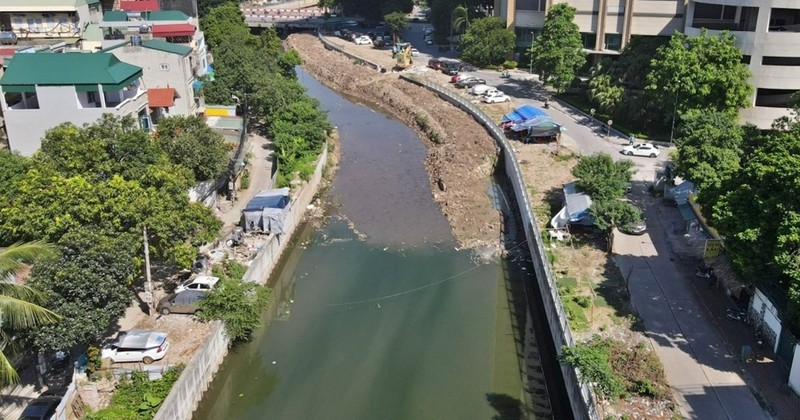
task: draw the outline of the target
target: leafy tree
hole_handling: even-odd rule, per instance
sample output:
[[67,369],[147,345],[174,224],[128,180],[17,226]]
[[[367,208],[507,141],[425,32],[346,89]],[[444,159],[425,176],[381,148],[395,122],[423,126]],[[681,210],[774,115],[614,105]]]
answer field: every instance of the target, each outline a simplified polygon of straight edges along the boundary
[[469,27],[469,21],[468,10],[464,5],[460,5],[455,7],[453,11],[452,28],[453,32],[461,34]]
[[198,14],[201,19],[204,19],[208,13],[211,9],[219,6],[225,3],[232,3],[237,4],[236,0],[197,0]]
[[26,264],[44,260],[51,257],[55,254],[54,247],[48,244],[39,242],[13,244],[0,251],[0,304],[0,386],[10,385],[18,382],[19,376],[5,353],[8,349],[19,342],[13,339],[15,333],[33,330],[35,328],[41,328],[46,324],[57,321],[61,318],[57,313],[41,306],[46,300],[44,294],[34,288],[28,287],[8,280],[9,276],[17,276]]
[[534,70],[540,75],[540,79],[547,85],[554,87],[559,92],[565,91],[572,83],[578,70],[586,61],[586,57],[582,50],[582,44],[578,26],[573,22],[576,9],[566,3],[560,3],[552,6],[547,13],[541,36],[535,38],[532,49]]
[[167,154],[173,163],[184,165],[194,173],[195,181],[215,180],[226,167],[231,147],[225,144],[223,136],[210,128],[200,116],[176,116],[160,120],[158,126],[157,142]]
[[59,257],[33,267],[31,284],[46,294],[53,309],[63,317],[57,322],[42,326],[30,332],[33,344],[40,350],[61,350],[70,348],[78,344],[91,342],[102,337],[109,325],[123,315],[133,297],[131,285],[137,273],[137,257],[138,241],[130,235],[110,237],[96,228],[82,227],[73,230],[62,237],[58,244],[61,250]]
[[633,171],[634,162],[628,160],[614,161],[609,154],[601,153],[590,156],[584,156],[572,170],[572,174],[579,179],[575,184],[578,190],[588,195],[595,201],[613,200],[623,196],[629,186]]
[[474,20],[460,40],[462,58],[478,66],[484,66],[492,64],[499,64],[503,63],[508,55],[513,51],[515,44],[515,35],[512,31],[508,30],[502,20],[496,17],[488,17]]
[[678,151],[675,157],[676,174],[692,181],[698,186],[701,197],[714,193],[722,187],[723,182],[731,178],[739,169],[742,150],[743,130],[736,120],[736,116],[729,112],[690,110],[681,118],[680,129],[676,138]]
[[337,5],[337,0],[318,0],[317,6],[325,11],[325,13],[329,13],[330,9],[331,9]]
[[409,27],[409,23],[407,19],[405,14],[401,12],[394,12],[387,14],[383,17],[387,27],[391,31],[394,42],[397,42],[400,38],[400,32],[401,32]]
[[633,205],[628,202],[618,199],[603,199],[605,200],[593,201],[589,209],[590,214],[594,220],[596,226],[607,233],[608,245],[608,251],[612,250],[612,235],[613,229],[630,225],[638,222],[641,218],[641,211]]
[[662,104],[662,109],[676,108],[679,116],[690,109],[738,112],[740,108],[746,107],[754,89],[748,82],[750,72],[742,61],[742,52],[735,45],[735,37],[726,31],[711,36],[704,28],[699,36],[691,37],[681,33],[674,33],[668,44],[660,47],[651,63],[651,70],[647,77],[646,90],[653,101]]
[[621,101],[623,97],[624,89],[620,86],[614,85],[611,76],[608,74],[601,74],[592,77],[589,83],[590,92],[590,96],[593,101],[598,104],[599,108],[603,111],[610,113],[614,110]]
[[395,12],[401,12],[405,15],[413,10],[413,0],[337,0],[337,2],[342,8],[345,15],[359,15],[370,21],[377,21],[384,15]]
[[252,332],[261,326],[261,314],[267,307],[270,297],[270,291],[266,288],[251,282],[244,282],[239,279],[223,280],[199,302],[201,308],[200,317],[205,320],[224,320],[226,332],[233,341],[244,341],[248,340]]
[[220,51],[215,48],[222,45],[222,40],[233,38],[247,38],[251,37],[249,29],[244,22],[244,16],[237,3],[230,1],[224,1],[219,5],[208,10],[201,22],[201,28],[204,32],[206,41],[211,49],[215,49],[215,53]]
[[24,175],[29,168],[29,159],[20,155],[20,154],[8,151],[0,151],[0,190],[5,190],[17,179]]

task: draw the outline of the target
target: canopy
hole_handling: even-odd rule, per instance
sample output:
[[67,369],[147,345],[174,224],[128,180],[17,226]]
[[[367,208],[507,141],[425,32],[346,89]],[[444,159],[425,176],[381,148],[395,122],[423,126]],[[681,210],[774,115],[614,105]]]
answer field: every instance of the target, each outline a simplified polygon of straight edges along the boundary
[[153,37],[178,37],[183,36],[190,37],[194,35],[196,28],[194,25],[187,23],[183,23],[179,24],[161,24],[153,25],[152,31]]
[[547,117],[547,114],[542,110],[531,105],[523,105],[511,112],[503,116],[501,123],[518,123],[533,119],[533,118],[542,116]]
[[245,232],[258,231],[279,234],[284,233],[284,221],[288,212],[289,198],[289,188],[282,188],[273,190],[264,190],[255,195],[248,203],[243,211],[240,223]]

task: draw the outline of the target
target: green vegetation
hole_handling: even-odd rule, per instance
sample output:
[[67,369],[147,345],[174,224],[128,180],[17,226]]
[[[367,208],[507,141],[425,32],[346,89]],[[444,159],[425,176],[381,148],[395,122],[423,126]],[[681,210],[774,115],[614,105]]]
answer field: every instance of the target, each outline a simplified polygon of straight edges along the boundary
[[249,339],[251,333],[262,325],[261,314],[268,307],[270,299],[270,290],[256,283],[241,281],[246,269],[246,267],[234,261],[227,261],[223,264],[213,267],[212,272],[221,279],[219,285],[207,293],[206,297],[200,301],[201,312],[200,317],[204,320],[224,320],[226,333],[233,341],[245,341]]
[[[39,305],[46,303],[46,297],[36,289],[12,282],[2,281],[0,285],[0,387],[16,383],[20,380],[15,368],[5,353],[9,350],[20,350],[14,348],[14,344],[19,344],[17,340],[12,339],[17,332],[33,331],[49,323],[56,322],[60,319],[59,315]],[[15,276],[22,270],[24,265],[46,259],[55,255],[55,247],[44,243],[33,242],[12,245],[0,251],[0,278],[6,279],[10,276]]]
[[245,169],[242,174],[241,176],[239,188],[241,190],[246,190],[249,188],[250,184],[250,177],[249,170]]
[[181,364],[166,371],[160,379],[149,381],[148,372],[134,371],[127,377],[122,379],[115,393],[110,406],[98,411],[85,414],[88,420],[148,420],[153,418],[179,376],[184,367]]
[[586,57],[582,50],[583,45],[581,40],[578,26],[573,22],[576,10],[575,8],[565,3],[560,3],[552,6],[547,13],[541,36],[537,36],[529,52],[533,64],[533,68],[545,85],[554,87],[558,92],[563,92],[572,84],[577,72],[586,62]]
[[208,126],[203,118],[199,116],[176,116],[170,118],[162,119],[157,126],[156,142],[160,148],[164,150],[172,163],[183,165],[192,171],[195,182],[214,180],[225,170],[228,163],[231,147],[226,145],[223,136]]
[[396,44],[400,39],[400,32],[401,32],[409,27],[409,23],[406,17],[405,13],[399,12],[393,12],[383,16],[384,21],[392,34],[393,39]]
[[657,356],[642,343],[632,347],[621,341],[595,336],[590,341],[570,347],[562,347],[561,362],[578,368],[582,381],[592,384],[597,392],[604,396],[612,399],[623,398],[633,395],[654,398],[667,398],[670,392],[666,385],[662,366]]
[[478,66],[497,65],[502,64],[513,50],[515,45],[515,34],[507,28],[504,22],[496,17],[487,17],[473,20],[460,40],[461,52],[460,54],[461,58]]

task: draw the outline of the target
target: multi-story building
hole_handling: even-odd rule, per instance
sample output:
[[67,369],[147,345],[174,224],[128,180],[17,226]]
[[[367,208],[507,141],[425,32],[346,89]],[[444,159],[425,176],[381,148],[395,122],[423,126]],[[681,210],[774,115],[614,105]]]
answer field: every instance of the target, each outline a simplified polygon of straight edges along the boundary
[[543,25],[546,11],[552,4],[566,2],[577,9],[575,22],[579,27],[586,51],[595,56],[619,54],[633,36],[669,36],[678,31],[697,36],[704,27],[712,33],[726,29],[734,35],[752,74],[750,82],[756,88],[749,107],[740,113],[742,121],[753,123],[763,128],[769,127],[774,119],[787,114],[789,97],[800,88],[800,2],[793,0],[533,0],[495,0],[494,14],[500,16],[517,35],[517,55],[526,50]]
[[40,147],[42,138],[46,131],[64,122],[70,122],[76,125],[95,122],[103,113],[110,113],[117,116],[133,116],[142,129],[150,128],[147,91],[142,82],[142,68],[122,62],[110,53],[19,53],[14,55],[4,75],[0,80],[0,105],[4,114],[10,149],[30,156]]
[[0,0],[0,27],[5,30],[13,31],[19,39],[60,38],[80,38],[88,24],[99,22],[102,14],[100,0]]

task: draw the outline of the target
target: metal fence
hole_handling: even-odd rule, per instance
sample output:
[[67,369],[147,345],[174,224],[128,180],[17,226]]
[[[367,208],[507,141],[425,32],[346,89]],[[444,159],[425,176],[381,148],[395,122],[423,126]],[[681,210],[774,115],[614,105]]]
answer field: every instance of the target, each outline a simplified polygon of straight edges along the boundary
[[[533,209],[516,155],[508,140],[498,125],[488,116],[474,105],[443,86],[404,75],[400,75],[401,79],[424,87],[436,93],[442,98],[471,114],[476,120],[484,126],[500,147],[504,155],[506,173],[512,184],[517,200],[541,295],[550,331],[559,355],[563,345],[571,346],[575,344],[551,268],[536,220]],[[562,374],[575,418],[582,419],[597,419],[598,415],[595,403],[594,395],[589,386],[579,381],[577,369],[561,364]]]

